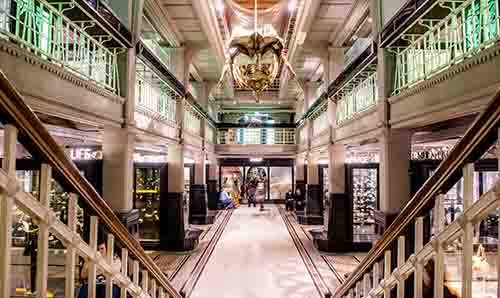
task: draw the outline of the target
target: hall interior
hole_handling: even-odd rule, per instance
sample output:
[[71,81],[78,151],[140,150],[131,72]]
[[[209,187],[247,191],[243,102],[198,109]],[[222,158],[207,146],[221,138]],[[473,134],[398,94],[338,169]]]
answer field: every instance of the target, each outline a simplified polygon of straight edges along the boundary
[[442,297],[487,298],[500,297],[500,250],[498,217],[500,206],[500,0],[0,0],[0,240],[0,297],[24,298],[311,297],[359,298],[372,297]]

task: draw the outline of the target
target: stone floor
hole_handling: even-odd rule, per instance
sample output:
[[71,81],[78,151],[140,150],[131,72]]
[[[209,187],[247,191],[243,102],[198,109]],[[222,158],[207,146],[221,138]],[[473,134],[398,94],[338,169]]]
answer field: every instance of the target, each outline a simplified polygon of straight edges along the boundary
[[193,298],[231,297],[260,298],[264,297],[283,298],[314,298],[319,297],[318,291],[299,254],[276,207],[267,205],[265,211],[259,211],[259,208],[252,208],[242,207],[234,212],[215,250],[197,284],[191,296]]
[[209,226],[198,226],[204,229],[198,248],[194,251],[183,253],[172,253],[168,252],[154,253],[151,256],[169,278],[175,287],[188,298],[221,297],[241,298],[262,297],[285,297],[318,298],[334,292],[345,280],[348,274],[355,269],[365,255],[360,253],[339,255],[321,253],[314,247],[308,230],[318,228],[318,226],[304,226],[297,223],[292,213],[287,213],[282,206],[266,204],[264,211],[243,206],[233,211],[221,211],[214,224]]

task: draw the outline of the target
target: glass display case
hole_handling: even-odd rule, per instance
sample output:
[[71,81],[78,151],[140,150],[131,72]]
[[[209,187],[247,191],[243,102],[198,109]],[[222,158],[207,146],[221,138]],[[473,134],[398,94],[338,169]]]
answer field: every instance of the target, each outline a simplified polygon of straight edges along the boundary
[[134,208],[139,210],[139,237],[141,241],[155,240],[159,239],[159,228],[160,188],[160,175],[161,165],[136,164],[134,173],[135,179],[134,204]]
[[352,201],[353,238],[353,241],[359,243],[368,243],[372,242],[380,237],[377,227],[376,216],[376,210],[378,210],[379,183],[378,170],[378,165],[364,164],[362,165],[351,165],[349,168],[349,181],[350,193]]

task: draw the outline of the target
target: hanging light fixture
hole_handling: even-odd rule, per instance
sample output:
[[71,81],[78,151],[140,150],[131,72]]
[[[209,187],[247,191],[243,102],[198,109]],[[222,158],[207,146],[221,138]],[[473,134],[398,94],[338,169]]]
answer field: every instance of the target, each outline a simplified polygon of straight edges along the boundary
[[251,89],[254,93],[256,101],[259,102],[262,95],[263,91],[270,87],[278,75],[281,65],[286,66],[292,74],[292,76],[295,76],[293,69],[287,60],[285,46],[283,39],[276,35],[264,35],[258,32],[257,23],[258,14],[257,5],[257,0],[255,0],[254,11],[254,30],[252,34],[238,37],[232,39],[228,47],[226,64],[225,65],[219,81],[219,86],[221,86],[228,73],[239,87]]

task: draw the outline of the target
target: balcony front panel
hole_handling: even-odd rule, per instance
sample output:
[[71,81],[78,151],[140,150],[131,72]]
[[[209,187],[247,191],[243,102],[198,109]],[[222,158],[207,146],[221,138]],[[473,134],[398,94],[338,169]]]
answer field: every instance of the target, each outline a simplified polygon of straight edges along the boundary
[[144,131],[167,139],[174,140],[178,140],[178,133],[179,129],[175,123],[170,121],[166,121],[155,117],[151,114],[148,114],[142,111],[136,111],[135,116],[135,124],[137,128]]
[[393,91],[393,95],[398,95],[418,84],[429,79],[454,65],[466,62],[479,53],[495,45],[500,37],[499,6],[499,0],[469,0],[465,1],[436,1],[433,7],[429,11],[429,16],[434,12],[438,12],[442,15],[443,10],[448,14],[443,18],[432,18],[425,15],[420,17],[415,26],[400,36],[398,40],[393,43],[389,50],[395,54],[396,60],[395,78]]
[[127,49],[123,48],[114,48],[108,47],[109,41],[114,41],[112,36],[92,36],[88,33],[93,26],[93,21],[73,21],[64,14],[65,10],[72,7],[66,3],[52,5],[43,0],[5,0],[0,2],[0,36],[17,44],[39,57],[56,65],[60,66],[82,78],[119,95],[119,87],[117,54]]
[[219,144],[215,146],[215,151],[217,155],[236,156],[246,157],[255,156],[264,156],[285,157],[294,156],[297,152],[297,145],[264,145],[260,144],[256,145],[249,145],[227,144],[223,145]]
[[363,113],[358,115],[354,118],[349,121],[343,123],[336,128],[335,133],[335,142],[346,143],[352,142],[359,139],[364,140],[372,138],[374,134],[378,134],[378,129],[382,126],[383,116],[382,109],[380,109],[380,105],[377,105],[368,110]]
[[229,128],[227,129],[220,129],[218,132],[218,138],[219,144],[228,144],[251,145],[259,144],[272,145],[288,145],[295,144],[296,129],[292,128]]
[[391,105],[390,112],[390,125],[397,128],[406,128],[418,127],[479,112],[483,109],[500,86],[500,45],[496,45],[482,51],[477,55],[449,68],[438,75],[402,94],[389,99]]
[[107,125],[121,125],[123,121],[123,107],[124,99],[83,79],[66,69],[35,55],[20,47],[4,40],[0,40],[0,68],[23,95],[32,109],[39,112],[63,118],[98,126]]

